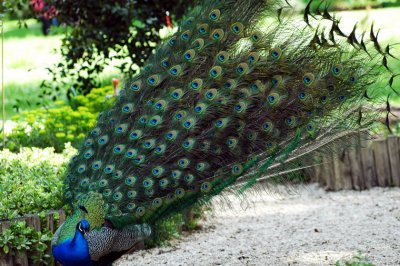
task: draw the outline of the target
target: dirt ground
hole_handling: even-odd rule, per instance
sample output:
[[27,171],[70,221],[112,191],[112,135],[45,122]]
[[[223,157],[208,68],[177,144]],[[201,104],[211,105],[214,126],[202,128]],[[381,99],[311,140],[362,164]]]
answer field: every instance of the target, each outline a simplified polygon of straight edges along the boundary
[[[205,229],[172,242],[171,246],[141,251],[123,257],[114,265],[271,265],[333,265],[337,262],[349,259],[360,252],[375,265],[400,265],[400,188],[376,188],[369,191],[358,192],[354,191],[327,192],[315,185],[297,187],[294,193],[281,192],[276,195],[253,195],[244,202],[232,197],[231,206],[217,207],[203,223]],[[218,201],[213,204],[219,206]]]

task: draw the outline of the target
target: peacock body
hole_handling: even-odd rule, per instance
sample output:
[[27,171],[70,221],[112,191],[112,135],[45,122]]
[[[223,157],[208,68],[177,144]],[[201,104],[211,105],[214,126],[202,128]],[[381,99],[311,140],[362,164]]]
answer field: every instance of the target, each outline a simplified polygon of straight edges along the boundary
[[[294,170],[303,162],[336,141],[346,139],[358,130],[367,128],[380,113],[374,108],[362,108],[371,99],[368,90],[380,75],[381,60],[391,55],[380,47],[371,29],[372,40],[358,39],[354,32],[348,36],[340,30],[338,21],[325,10],[311,14],[308,5],[304,17],[308,25],[312,18],[329,21],[332,25],[330,31],[297,24],[283,15],[288,3],[275,0],[207,0],[194,9],[175,34],[160,45],[139,74],[127,82],[114,106],[99,115],[96,127],[88,134],[77,154],[71,161],[65,178],[64,199],[77,210],[58,230],[53,241],[53,255],[65,265],[85,265],[113,251],[126,250],[151,234],[151,225],[173,213],[184,210],[193,204],[204,203],[228,187],[236,186],[235,190],[241,192],[252,186],[262,175]],[[70,254],[82,254],[77,259]]]

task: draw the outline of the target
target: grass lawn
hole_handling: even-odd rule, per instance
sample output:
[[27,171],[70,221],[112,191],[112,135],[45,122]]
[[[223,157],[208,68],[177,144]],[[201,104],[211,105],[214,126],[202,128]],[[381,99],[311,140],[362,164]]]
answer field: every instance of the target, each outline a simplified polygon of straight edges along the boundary
[[[28,28],[18,28],[18,21],[6,21],[4,26],[5,32],[4,48],[5,60],[5,69],[6,111],[8,120],[15,112],[12,106],[16,104],[16,99],[22,100],[19,104],[21,110],[27,110],[31,108],[35,108],[35,104],[40,91],[39,87],[42,81],[49,78],[46,68],[50,67],[60,60],[60,55],[57,51],[61,44],[61,40],[66,29],[62,28],[52,28],[52,33],[48,36],[43,36],[40,29],[40,23],[32,19],[27,21]],[[384,44],[388,42],[393,43],[400,42],[400,33],[399,20],[400,8],[386,8],[367,11],[366,10],[339,12],[337,15],[342,18],[343,28],[346,33],[350,33],[355,22],[359,22],[360,28],[365,28],[374,21],[377,29],[381,27],[380,39]],[[103,84],[109,84],[112,77],[118,76],[118,70],[109,66],[99,78],[103,81]],[[394,73],[400,73],[400,63],[392,61],[391,63]],[[400,77],[395,83],[395,87],[400,93]],[[393,97],[393,102],[400,105],[400,97]],[[400,46],[395,46],[396,54],[400,55]],[[380,84],[386,84],[385,81]]]
[[61,45],[62,34],[56,34],[46,37],[41,34],[40,24],[33,20],[27,20],[28,28],[19,28],[17,21],[9,21],[4,23],[4,62],[5,66],[4,73],[4,81],[6,97],[6,112],[8,118],[15,113],[13,107],[17,99],[23,100],[21,104],[21,109],[25,109],[30,107],[28,102],[35,103],[39,92],[39,88],[41,81],[48,78],[46,67],[49,67],[60,60],[60,56],[54,51]]
[[[16,113],[13,107],[17,102],[17,98],[22,101],[18,104],[21,110],[28,110],[36,107],[40,93],[40,85],[43,80],[51,78],[47,72],[46,68],[51,67],[61,60],[61,55],[57,50],[61,45],[61,41],[66,29],[61,27],[53,27],[50,36],[44,36],[41,32],[41,24],[34,19],[26,20],[29,28],[20,28],[17,21],[6,21],[4,24],[4,62],[5,66],[4,73],[4,78],[6,101],[6,118],[9,119]],[[118,72],[113,69],[107,69],[104,74],[99,77],[103,84],[110,83],[111,77],[116,76]]]

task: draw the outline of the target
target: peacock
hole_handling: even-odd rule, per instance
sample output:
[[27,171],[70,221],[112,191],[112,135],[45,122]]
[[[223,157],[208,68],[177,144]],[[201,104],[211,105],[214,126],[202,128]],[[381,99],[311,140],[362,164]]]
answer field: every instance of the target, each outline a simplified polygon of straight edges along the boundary
[[[350,139],[360,132],[368,132],[374,122],[385,116],[389,126],[389,89],[382,88],[378,94],[372,85],[388,76],[387,87],[391,87],[396,76],[388,65],[389,59],[394,58],[390,45],[384,47],[378,41],[378,34],[372,26],[368,33],[358,34],[356,25],[350,35],[341,31],[339,19],[328,12],[328,6],[322,3],[312,12],[312,0],[305,9],[302,23],[291,13],[292,7],[288,1],[272,0],[204,0],[189,13],[178,30],[157,47],[139,74],[126,81],[113,106],[98,116],[96,126],[87,134],[76,156],[72,158],[64,179],[64,199],[75,211],[57,230],[52,241],[53,256],[64,265],[90,265],[111,253],[128,250],[138,242],[157,234],[154,224],[174,213],[181,212],[196,204],[205,204],[225,190],[244,196],[248,189],[264,185],[277,176],[286,176],[311,166],[316,155],[330,152],[337,143],[347,144]],[[386,109],[376,107],[379,101],[388,105]]]

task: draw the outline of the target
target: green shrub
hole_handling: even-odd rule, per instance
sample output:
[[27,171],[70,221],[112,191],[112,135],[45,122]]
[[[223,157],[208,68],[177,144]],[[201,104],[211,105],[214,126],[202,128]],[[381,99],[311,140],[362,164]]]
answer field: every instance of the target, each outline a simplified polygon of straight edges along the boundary
[[371,262],[370,262],[369,258],[361,252],[359,251],[357,255],[354,256],[349,260],[336,261],[335,266],[376,266]]
[[49,265],[52,260],[51,256],[46,252],[50,245],[52,234],[49,230],[45,229],[41,231],[36,231],[34,228],[27,226],[25,221],[17,221],[12,223],[11,222],[11,226],[0,234],[0,249],[6,254],[10,253],[14,255],[19,252],[34,252],[30,258],[34,263],[40,263],[44,265]]
[[108,86],[103,88],[93,89],[91,93],[86,96],[77,96],[71,100],[71,106],[61,101],[56,102],[56,107],[47,110],[42,108],[24,112],[20,115],[15,116],[13,119],[17,124],[12,130],[11,134],[7,136],[7,148],[13,151],[17,151],[21,147],[37,147],[41,148],[50,147],[54,147],[56,152],[61,152],[66,142],[70,142],[73,147],[77,147],[81,141],[95,124],[97,116],[102,110],[110,106],[113,102],[113,97],[108,97],[114,93],[112,87]]
[[66,145],[66,149],[60,154],[55,153],[53,148],[40,149],[36,148],[22,148],[19,153],[14,153],[8,150],[4,150],[0,152],[0,182],[1,186],[0,193],[0,219],[12,219],[24,215],[24,214],[45,212],[52,209],[59,209],[63,207],[62,198],[62,177],[70,157],[77,151],[69,145]]

